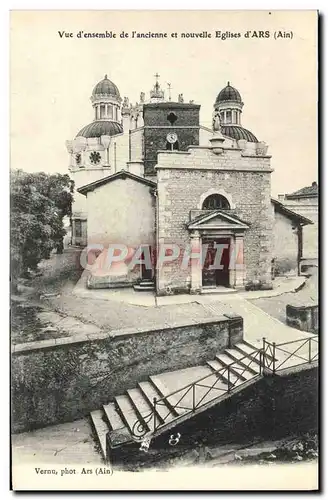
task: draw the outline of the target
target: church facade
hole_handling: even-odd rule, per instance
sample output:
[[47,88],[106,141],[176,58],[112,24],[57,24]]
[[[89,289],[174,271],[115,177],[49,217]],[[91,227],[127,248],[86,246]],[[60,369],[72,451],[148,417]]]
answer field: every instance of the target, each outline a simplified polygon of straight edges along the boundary
[[[268,153],[268,146],[242,125],[243,102],[240,93],[228,83],[218,94],[214,104],[212,129],[201,126],[199,120],[200,106],[192,101],[185,102],[181,93],[175,103],[169,95],[167,100],[156,75],[156,82],[147,101],[143,92],[138,103],[132,106],[127,98],[122,99],[116,85],[106,77],[94,87],[91,100],[94,111],[94,120],[80,131],[73,141],[66,141],[70,159],[70,172],[76,188],[73,209],[73,244],[87,247],[96,254],[96,260],[90,270],[88,286],[92,288],[134,286],[136,290],[155,288],[158,295],[181,293],[198,293],[218,287],[272,289],[272,265],[275,255],[274,231],[276,206],[271,199],[271,157]],[[301,234],[303,226],[312,222],[308,219],[289,210],[282,215],[290,218]]]

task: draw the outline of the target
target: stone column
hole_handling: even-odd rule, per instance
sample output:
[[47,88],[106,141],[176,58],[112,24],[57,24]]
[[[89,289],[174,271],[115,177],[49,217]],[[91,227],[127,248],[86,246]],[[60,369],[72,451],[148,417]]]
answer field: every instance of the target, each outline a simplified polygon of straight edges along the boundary
[[202,241],[200,235],[198,231],[193,231],[190,235],[191,253],[191,257],[190,261],[191,265],[191,285],[190,294],[199,294],[201,290],[202,286],[202,250],[201,246]]
[[244,234],[235,234],[235,246],[234,250],[235,254],[235,279],[234,288],[244,288],[245,282],[246,270],[244,260]]

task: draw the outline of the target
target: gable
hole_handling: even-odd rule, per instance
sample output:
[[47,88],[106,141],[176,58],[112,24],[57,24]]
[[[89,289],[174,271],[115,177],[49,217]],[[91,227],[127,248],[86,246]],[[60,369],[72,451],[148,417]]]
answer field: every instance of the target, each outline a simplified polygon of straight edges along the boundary
[[294,223],[304,225],[313,224],[313,221],[302,215],[292,210],[284,205],[284,204],[273,198],[271,198],[271,203],[273,206],[275,215],[278,213],[282,215],[284,217],[290,220]]
[[143,177],[141,177],[124,170],[122,170],[111,175],[100,179],[77,189],[78,192],[86,196],[88,192],[94,191],[96,189],[115,181],[120,180],[131,180],[149,187],[155,188],[157,184],[152,181],[148,180]]
[[222,210],[216,210],[214,211],[210,211],[195,218],[187,224],[188,228],[193,230],[200,229],[235,229],[245,230],[249,228],[248,224],[240,219],[236,216],[226,212]]

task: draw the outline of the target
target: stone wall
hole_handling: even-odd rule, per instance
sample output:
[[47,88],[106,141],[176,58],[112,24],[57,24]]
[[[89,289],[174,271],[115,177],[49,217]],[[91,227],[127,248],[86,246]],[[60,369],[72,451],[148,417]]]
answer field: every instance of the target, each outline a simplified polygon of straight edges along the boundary
[[317,333],[319,328],[319,321],[318,304],[303,304],[286,304],[286,324],[294,328],[304,331]]
[[[270,286],[271,282],[271,265],[273,240],[273,228],[274,216],[271,204],[271,180],[270,157],[248,156],[243,155],[240,149],[224,149],[220,155],[216,155],[208,148],[189,148],[188,153],[159,153],[157,169],[158,181],[158,243],[176,243],[185,248],[190,243],[189,233],[186,227],[191,209],[200,209],[204,194],[216,191],[229,199],[233,213],[251,226],[245,233],[244,260],[246,267],[246,283],[260,281]],[[163,294],[167,286],[186,293],[190,287],[190,268],[181,269],[181,261],[177,260],[162,267],[157,275],[157,292]]]
[[130,150],[129,161],[143,161],[144,152],[143,151],[144,147],[143,140],[143,129],[141,128],[142,129],[131,130],[130,133],[129,139],[130,143],[129,146]]
[[144,124],[146,127],[151,126],[164,126],[171,127],[171,123],[168,119],[168,115],[174,112],[177,118],[173,125],[178,127],[199,126],[199,117],[200,105],[184,103],[166,102],[160,103],[151,103],[145,104],[143,110]]
[[174,127],[169,127],[145,128],[144,133],[144,148],[145,152],[144,161],[146,174],[155,174],[154,168],[157,162],[157,154],[159,150],[167,150],[167,141],[166,137],[169,132],[175,132],[178,137],[178,147],[180,151],[186,151],[188,147],[192,144],[198,145],[199,141],[199,127],[188,127],[186,126],[182,128]]
[[319,232],[319,228],[318,197],[315,198],[301,198],[297,200],[292,200],[284,199],[283,202],[285,206],[298,213],[310,219],[314,223],[303,227],[303,259],[318,259]]
[[273,256],[275,259],[275,269],[276,275],[280,275],[289,274],[298,275],[298,231],[295,227],[295,222],[278,212],[275,212],[274,235],[274,252]]
[[129,160],[129,136],[128,132],[123,134],[119,134],[112,137],[109,150],[109,161],[113,174],[123,169],[126,169],[126,165]]
[[87,193],[88,225],[88,244],[101,244],[106,247],[110,244],[116,243],[136,248],[140,245],[147,245],[154,246],[155,238],[154,231],[155,209],[154,198],[151,193],[151,187],[126,176],[100,186]]
[[140,327],[137,334],[128,330],[98,335],[91,340],[88,336],[82,336],[28,343],[14,346],[12,356],[12,426],[14,432],[26,431],[35,428],[85,417],[91,411],[99,408],[141,381],[146,380],[150,375],[197,365],[214,358],[215,354],[243,339],[243,320],[240,316],[230,317],[223,316],[198,324],[189,324],[152,331],[141,331]]
[[[166,150],[167,142],[166,137],[169,132],[175,132],[178,137],[179,150],[186,151],[189,145],[199,145],[199,114],[200,106],[194,104],[167,102],[164,103],[146,104],[143,111],[144,121],[144,162],[146,175],[155,175],[154,168],[157,162],[157,152],[160,150]],[[168,120],[168,115],[173,112],[177,118],[173,125]]]

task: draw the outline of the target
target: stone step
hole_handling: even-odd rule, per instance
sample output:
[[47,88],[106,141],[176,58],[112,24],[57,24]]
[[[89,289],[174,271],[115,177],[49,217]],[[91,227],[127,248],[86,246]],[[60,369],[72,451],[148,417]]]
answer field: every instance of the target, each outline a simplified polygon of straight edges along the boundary
[[143,279],[138,283],[140,286],[149,285],[154,285],[154,281],[150,279]]
[[172,389],[172,376],[175,372],[166,373],[162,374],[164,381],[170,374],[171,384],[171,391],[160,378],[160,376],[151,377],[151,379],[163,396],[174,393],[165,399],[175,411],[177,411],[179,415],[183,415],[225,393],[227,389],[227,387],[220,378],[213,374],[212,370],[207,365],[203,366],[194,367],[194,374],[191,381],[190,376],[190,368],[176,371],[176,381],[189,379],[188,382],[180,384],[181,390],[177,386],[177,390]]
[[149,402],[145,397],[143,393],[140,388],[135,388],[127,391],[127,393],[135,410],[139,417],[141,423],[148,424],[144,426],[147,429],[153,431],[163,422],[155,412],[155,417],[154,415],[152,407]]
[[243,354],[239,351],[234,349],[226,349],[225,352],[229,357],[231,357],[232,362],[234,362],[244,369],[246,369],[251,375],[255,375],[259,374],[259,365],[254,361],[252,361],[247,358],[245,359]]
[[254,351],[256,349],[252,349],[247,345],[243,343],[237,343],[234,347],[234,349],[239,351],[245,358],[251,360],[251,359],[258,365],[260,365],[260,356],[255,354]]
[[118,409],[120,415],[123,421],[128,428],[130,432],[134,432],[138,426],[138,422],[140,422],[139,417],[135,409],[132,404],[130,399],[128,395],[123,395],[115,397],[115,403]]
[[259,348],[255,346],[246,340],[244,338],[241,343],[245,346],[246,346],[253,351],[254,351]]
[[155,286],[154,285],[150,285],[142,286],[139,284],[138,285],[134,285],[133,287],[135,291],[151,291],[155,290]]
[[[242,341],[234,346],[240,352],[244,355],[246,355],[250,358],[254,358],[254,356],[248,356],[251,354],[256,350],[255,346],[251,344],[245,340]],[[269,349],[265,354],[266,361],[270,364],[271,364],[274,359]],[[259,365],[260,361],[259,362],[260,358],[258,354],[254,360],[255,363]],[[276,354],[276,362],[277,360],[277,352]]]
[[211,360],[207,361],[207,363],[214,371],[221,370],[222,372],[216,374],[218,378],[220,378],[224,384],[228,385],[228,379],[226,376],[226,372],[224,373],[222,373],[224,368],[225,368],[216,358],[215,360]]
[[[245,374],[241,375],[240,370],[237,366],[234,365],[230,367],[230,380],[234,385],[236,381],[237,383],[236,377],[242,381],[248,380]],[[225,367],[232,365],[233,361],[227,354],[221,353],[217,355],[216,354],[216,359]],[[223,375],[227,378],[228,375],[227,372]]]
[[95,410],[90,413],[92,425],[93,427],[100,446],[101,454],[106,461],[106,436],[109,431],[108,425],[104,420],[104,415],[102,410]]
[[174,412],[178,415],[184,414],[187,411],[184,409],[179,407],[178,402],[181,396],[182,395],[175,394],[171,396],[168,398],[166,398],[166,395],[171,393],[158,377],[154,376],[150,376],[149,378],[153,385],[156,389],[161,395],[162,398],[165,398],[165,401],[170,410]]
[[117,410],[114,403],[110,403],[106,405],[103,406],[104,414],[106,418],[109,425],[110,430],[114,430],[120,429],[125,427],[125,424]]
[[[172,410],[170,406],[166,404],[166,401],[162,401],[160,404],[156,405],[156,412],[162,423],[167,423],[175,419],[178,414]],[[147,382],[142,382],[138,384],[138,386],[148,402],[153,406],[153,400],[155,396],[157,400],[162,398],[162,396],[150,381],[145,381]]]

